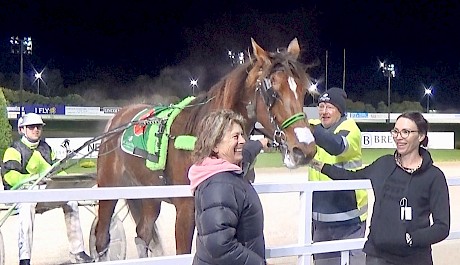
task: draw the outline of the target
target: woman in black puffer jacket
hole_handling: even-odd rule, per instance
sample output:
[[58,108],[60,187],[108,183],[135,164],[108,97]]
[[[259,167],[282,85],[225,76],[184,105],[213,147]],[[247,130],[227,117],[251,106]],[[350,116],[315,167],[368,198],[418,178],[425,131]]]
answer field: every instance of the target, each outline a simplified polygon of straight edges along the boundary
[[244,138],[244,120],[241,115],[228,110],[223,110],[211,113],[202,120],[193,157],[195,163],[189,170],[189,177],[192,191],[195,197],[195,217],[197,232],[196,252],[193,263],[194,265],[225,264],[235,265],[244,264],[252,265],[265,264],[265,245],[263,231],[263,209],[258,195],[249,181],[244,178],[246,171],[262,148],[268,145],[267,139],[246,142]]

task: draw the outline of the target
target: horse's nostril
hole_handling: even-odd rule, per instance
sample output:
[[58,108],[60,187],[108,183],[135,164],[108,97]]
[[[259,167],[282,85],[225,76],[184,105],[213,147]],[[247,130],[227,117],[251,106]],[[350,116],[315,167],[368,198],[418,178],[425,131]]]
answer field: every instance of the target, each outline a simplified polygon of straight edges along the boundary
[[299,165],[303,165],[309,163],[313,156],[310,155],[312,154],[307,154],[303,153],[303,152],[300,148],[294,147],[293,150],[294,157],[295,157],[297,162]]
[[304,157],[305,155],[300,148],[296,147],[294,147],[293,150],[294,155],[300,157]]

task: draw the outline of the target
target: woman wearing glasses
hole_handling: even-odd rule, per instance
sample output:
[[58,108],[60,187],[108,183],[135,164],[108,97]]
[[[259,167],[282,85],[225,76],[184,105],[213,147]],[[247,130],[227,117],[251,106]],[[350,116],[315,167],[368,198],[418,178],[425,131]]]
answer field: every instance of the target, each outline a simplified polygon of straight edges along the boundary
[[[333,179],[370,179],[375,195],[375,200],[368,239],[363,250],[366,254],[366,265],[395,265],[404,264],[433,265],[431,245],[441,241],[448,236],[450,227],[450,209],[448,188],[444,174],[439,168],[433,165],[433,161],[429,152],[426,148],[428,144],[428,123],[420,112],[405,112],[398,117],[391,133],[396,145],[396,150],[393,155],[386,155],[379,158],[368,166],[355,172],[346,170],[316,161],[312,161],[310,166]],[[430,224],[430,215],[433,219]]]

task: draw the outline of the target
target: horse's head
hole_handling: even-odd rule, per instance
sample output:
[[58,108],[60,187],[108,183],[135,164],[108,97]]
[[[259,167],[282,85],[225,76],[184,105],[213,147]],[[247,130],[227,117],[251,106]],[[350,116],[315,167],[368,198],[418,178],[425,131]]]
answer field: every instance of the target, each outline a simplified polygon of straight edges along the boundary
[[311,82],[309,77],[306,72],[306,67],[297,61],[300,52],[300,48],[297,39],[292,40],[287,49],[279,50],[273,53],[267,52],[263,49],[252,39],[253,52],[254,56],[252,66],[249,71],[246,83],[249,99],[253,99],[248,106],[248,116],[256,118],[263,126],[266,132],[273,137],[275,144],[279,144],[285,165],[289,168],[294,168],[307,163],[312,159],[316,152],[316,145],[306,115],[303,111],[304,98],[309,89]]

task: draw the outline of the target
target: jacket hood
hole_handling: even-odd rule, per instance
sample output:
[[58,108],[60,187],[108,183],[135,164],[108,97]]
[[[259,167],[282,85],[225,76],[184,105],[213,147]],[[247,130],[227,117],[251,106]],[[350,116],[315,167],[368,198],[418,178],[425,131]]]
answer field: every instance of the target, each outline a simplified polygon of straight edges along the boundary
[[198,185],[210,177],[217,173],[229,171],[233,171],[237,173],[241,173],[242,171],[241,167],[240,167],[225,160],[217,158],[207,157],[209,158],[204,159],[203,162],[192,165],[189,170],[188,177],[190,181],[190,187],[193,194]]
[[421,147],[419,148],[419,152],[422,157],[422,164],[419,170],[424,171],[431,167],[433,165],[433,161],[431,156],[429,152],[425,148]]

